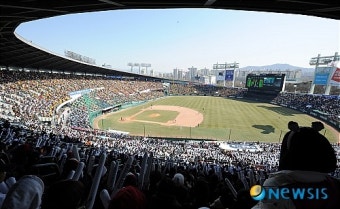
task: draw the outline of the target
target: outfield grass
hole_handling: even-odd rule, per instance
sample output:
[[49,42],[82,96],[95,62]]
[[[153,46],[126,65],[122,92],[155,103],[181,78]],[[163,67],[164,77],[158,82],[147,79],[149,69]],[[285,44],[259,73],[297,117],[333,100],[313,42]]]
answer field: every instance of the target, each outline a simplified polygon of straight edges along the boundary
[[[98,123],[99,127],[103,129],[111,129],[130,132],[131,135],[160,136],[183,138],[209,139],[218,140],[254,141],[271,142],[278,142],[282,140],[284,134],[288,131],[287,124],[290,120],[298,122],[300,126],[310,126],[312,121],[318,121],[315,118],[297,111],[275,105],[250,101],[242,101],[217,97],[199,96],[171,96],[134,107],[116,112],[109,115]],[[204,117],[203,122],[197,127],[192,127],[164,126],[156,124],[141,122],[132,122],[122,123],[118,120],[122,118],[129,117],[137,113],[143,108],[149,107],[152,105],[170,105],[186,107],[196,110],[202,113]],[[176,117],[176,112],[171,111],[149,110],[138,116],[137,120],[145,120],[157,122],[163,122]],[[337,142],[337,134],[327,128],[321,131],[331,142]],[[160,114],[162,117],[157,117],[153,120],[146,116],[151,114]]]

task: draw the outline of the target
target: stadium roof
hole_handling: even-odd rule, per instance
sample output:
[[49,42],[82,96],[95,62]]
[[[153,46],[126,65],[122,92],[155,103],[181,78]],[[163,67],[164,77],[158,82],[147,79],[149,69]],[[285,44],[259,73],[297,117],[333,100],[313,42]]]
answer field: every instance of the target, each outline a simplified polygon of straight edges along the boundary
[[328,18],[340,20],[340,1],[330,0],[168,0],[136,1],[126,0],[122,1],[102,0],[11,0],[0,2],[0,66],[9,66],[25,68],[48,69],[58,71],[80,71],[88,73],[120,75],[125,76],[134,75],[127,72],[117,71],[64,58],[56,55],[46,50],[40,49],[30,43],[15,35],[14,32],[17,26],[22,23],[34,20],[50,17],[69,14],[99,11],[127,9],[150,9],[173,8],[208,8],[272,12],[298,14]]

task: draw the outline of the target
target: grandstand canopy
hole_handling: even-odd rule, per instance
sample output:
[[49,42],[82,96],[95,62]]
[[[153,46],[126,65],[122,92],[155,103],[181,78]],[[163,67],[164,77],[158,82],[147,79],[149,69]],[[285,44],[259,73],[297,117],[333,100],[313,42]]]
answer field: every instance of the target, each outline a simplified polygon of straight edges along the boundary
[[260,11],[284,13],[298,14],[329,18],[340,20],[340,1],[330,0],[230,0],[169,0],[163,1],[159,0],[153,1],[133,1],[127,0],[123,1],[101,0],[22,0],[12,0],[10,1],[2,1],[0,4],[0,66],[4,66],[8,67],[12,66],[25,68],[48,69],[58,71],[80,71],[93,74],[105,74],[127,76],[133,76],[133,74],[100,67],[63,58],[45,50],[39,49],[35,46],[18,38],[14,33],[15,28],[22,23],[38,19],[68,14],[109,10],[132,9],[150,9],[173,8],[206,8],[227,9],[253,11]]

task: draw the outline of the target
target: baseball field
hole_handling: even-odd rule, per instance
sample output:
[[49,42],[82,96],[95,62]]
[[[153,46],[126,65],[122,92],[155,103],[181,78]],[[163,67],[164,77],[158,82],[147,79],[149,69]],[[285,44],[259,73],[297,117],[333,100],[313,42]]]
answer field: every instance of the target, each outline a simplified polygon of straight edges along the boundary
[[[189,138],[207,140],[224,140],[247,141],[274,142],[280,142],[285,134],[288,130],[287,125],[288,121],[294,121],[298,122],[300,126],[310,126],[313,121],[317,121],[317,119],[297,111],[275,105],[250,101],[229,99],[219,97],[199,96],[171,96],[157,100],[103,115],[96,118],[93,123],[94,128],[109,130],[116,130],[128,132],[132,135],[159,137]],[[333,143],[339,141],[339,132],[326,125],[325,129],[319,132],[324,135]]]

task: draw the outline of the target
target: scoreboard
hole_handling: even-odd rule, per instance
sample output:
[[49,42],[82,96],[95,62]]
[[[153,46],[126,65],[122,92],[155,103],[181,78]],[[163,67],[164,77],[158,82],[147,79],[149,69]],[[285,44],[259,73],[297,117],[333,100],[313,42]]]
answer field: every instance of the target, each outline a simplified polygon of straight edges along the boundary
[[284,85],[285,78],[285,74],[262,74],[258,75],[254,74],[248,74],[246,80],[246,89],[247,87],[249,92],[259,93],[263,93],[276,94],[282,91],[282,89]]

